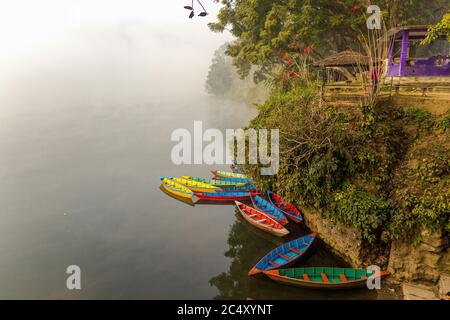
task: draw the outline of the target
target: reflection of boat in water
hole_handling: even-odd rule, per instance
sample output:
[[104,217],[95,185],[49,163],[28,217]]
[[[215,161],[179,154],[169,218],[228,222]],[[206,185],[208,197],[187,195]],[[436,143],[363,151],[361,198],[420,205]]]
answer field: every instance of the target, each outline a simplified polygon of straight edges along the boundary
[[184,203],[191,206],[195,206],[191,199],[186,198],[175,195],[172,193],[168,191],[161,185],[160,188],[164,193],[174,199]]
[[258,239],[263,239],[265,242],[270,243],[276,246],[280,246],[285,242],[281,240],[281,239],[261,230],[252,225],[247,223],[245,219],[242,216],[237,208],[236,208],[235,212],[235,216],[237,219],[236,223],[237,223],[241,224],[243,229],[245,229],[245,232],[249,232],[253,234]]

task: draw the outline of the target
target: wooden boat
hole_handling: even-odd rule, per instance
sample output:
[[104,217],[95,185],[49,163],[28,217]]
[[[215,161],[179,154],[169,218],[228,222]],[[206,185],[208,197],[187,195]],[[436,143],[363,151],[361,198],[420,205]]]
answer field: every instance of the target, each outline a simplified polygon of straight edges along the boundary
[[242,215],[244,219],[254,226],[260,229],[270,233],[277,236],[282,237],[290,233],[287,229],[286,229],[279,223],[266,214],[253,208],[246,205],[238,201],[235,201],[236,206]]
[[243,181],[241,180],[238,182],[227,180],[209,178],[205,178],[188,176],[182,176],[182,178],[192,180],[209,184],[213,186],[222,188],[235,187],[243,186],[247,184],[247,180]]
[[277,194],[270,191],[267,191],[268,198],[272,205],[273,205],[289,218],[295,222],[302,222],[303,220],[301,212],[293,205],[289,203],[282,198],[278,195]]
[[167,191],[169,193],[178,197],[184,198],[193,200],[191,201],[196,203],[197,199],[192,191],[183,185],[176,182],[166,177],[161,177],[160,179],[162,183],[161,185],[163,189]]
[[168,178],[185,186],[194,192],[212,192],[221,191],[221,189],[215,186],[206,183],[188,179],[175,177],[168,177]]
[[272,218],[283,225],[285,225],[289,222],[286,217],[280,210],[264,199],[257,195],[255,195],[250,198],[255,208],[267,214]]
[[213,193],[195,193],[196,197],[202,200],[215,201],[221,202],[228,201],[240,201],[247,200],[253,195],[255,195],[259,193],[241,192],[215,192]]
[[222,181],[226,181],[236,183],[251,184],[255,184],[255,181],[248,178],[229,178],[219,177],[215,177],[212,179]]
[[214,170],[212,171],[211,171],[214,176],[224,178],[236,178],[247,179],[247,176],[241,173],[235,173],[230,171],[226,171]]
[[224,188],[224,191],[229,192],[256,192],[256,188],[252,185],[251,184],[247,184],[243,186],[232,187]]
[[277,268],[286,267],[297,261],[301,257],[302,257],[307,250],[311,246],[316,236],[316,232],[306,236],[301,237],[290,242],[284,244],[278,247],[270,252],[265,256],[247,273],[251,276],[255,275],[260,274],[264,271],[269,271]]
[[[345,289],[363,287],[367,287],[367,278],[373,274],[364,269],[339,268],[333,267],[310,267],[308,268],[300,268],[284,269],[263,271],[263,273],[273,280],[283,284],[309,288],[328,289]],[[384,271],[380,271],[380,277],[382,278],[388,275],[388,273]]]

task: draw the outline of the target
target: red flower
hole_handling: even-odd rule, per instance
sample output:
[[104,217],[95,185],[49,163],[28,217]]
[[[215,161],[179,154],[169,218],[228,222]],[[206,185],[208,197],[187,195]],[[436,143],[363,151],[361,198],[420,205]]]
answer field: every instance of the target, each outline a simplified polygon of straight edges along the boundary
[[286,52],[285,51],[281,51],[280,54],[280,58],[283,59],[286,57]]
[[289,67],[293,65],[293,61],[294,60],[291,59],[287,60],[284,62],[287,67]]
[[355,12],[354,13],[360,10],[361,8],[361,6],[354,6],[351,10],[353,11],[351,12]]
[[305,47],[303,50],[303,52],[307,53],[311,53],[314,49],[314,46],[307,46],[309,47]]

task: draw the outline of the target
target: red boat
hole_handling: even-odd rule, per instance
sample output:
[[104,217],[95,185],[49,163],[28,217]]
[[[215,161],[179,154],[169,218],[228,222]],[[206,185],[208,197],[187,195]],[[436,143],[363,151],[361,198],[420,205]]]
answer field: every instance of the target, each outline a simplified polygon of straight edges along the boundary
[[282,237],[290,233],[289,231],[283,227],[283,225],[278,222],[274,220],[268,215],[264,213],[246,205],[241,203],[242,202],[234,201],[237,207],[244,218],[246,220],[251,224],[256,227],[277,236]]
[[216,201],[220,202],[229,201],[238,201],[249,200],[251,196],[257,195],[260,193],[256,192],[210,192],[206,193],[195,193],[193,197],[193,201],[196,200],[201,199],[199,200]]
[[289,203],[285,200],[275,193],[268,191],[267,194],[270,202],[284,214],[293,221],[296,222],[302,222],[303,220],[301,212],[293,205]]

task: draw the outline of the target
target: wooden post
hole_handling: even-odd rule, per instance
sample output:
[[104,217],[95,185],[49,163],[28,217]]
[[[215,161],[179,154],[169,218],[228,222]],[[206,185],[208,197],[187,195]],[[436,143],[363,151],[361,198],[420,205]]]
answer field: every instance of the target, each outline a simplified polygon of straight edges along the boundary
[[399,77],[401,77],[405,75],[406,66],[408,57],[408,49],[409,31],[407,30],[403,30],[402,35],[402,40],[401,53],[400,60],[399,73]]

